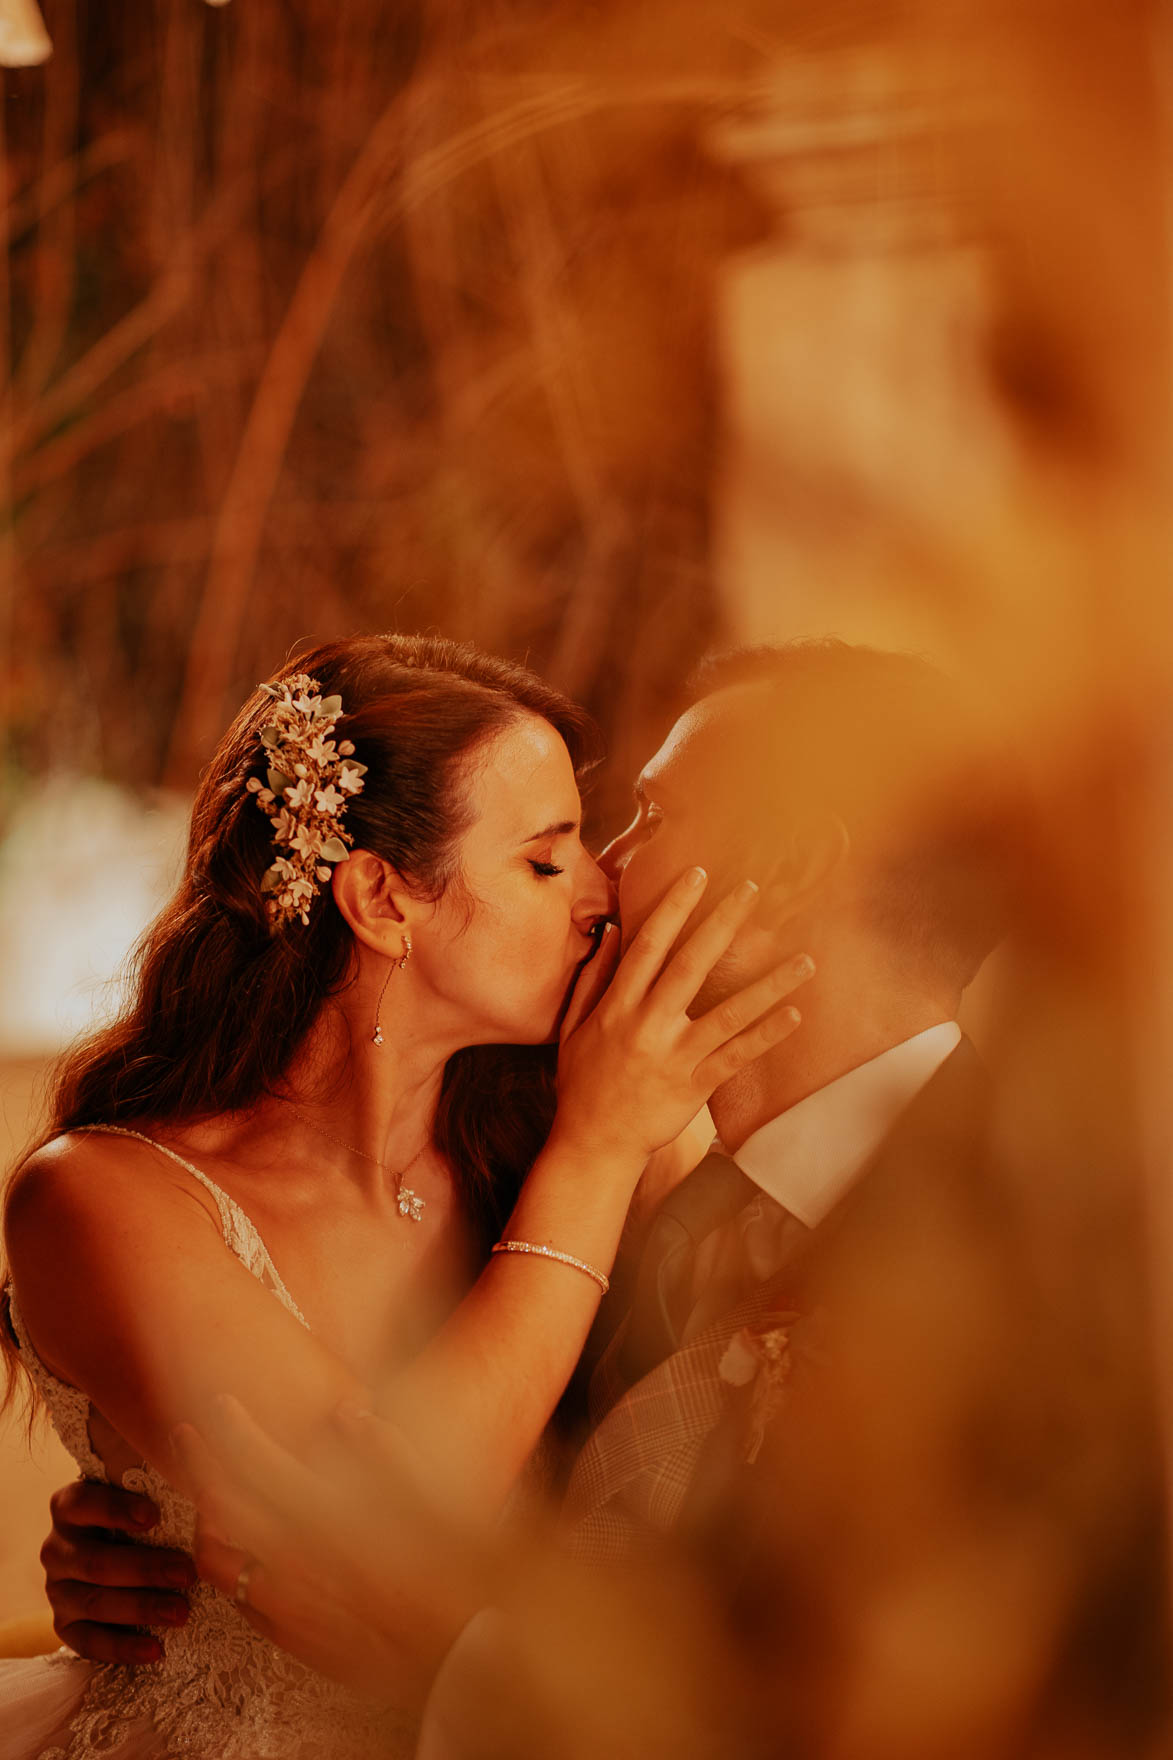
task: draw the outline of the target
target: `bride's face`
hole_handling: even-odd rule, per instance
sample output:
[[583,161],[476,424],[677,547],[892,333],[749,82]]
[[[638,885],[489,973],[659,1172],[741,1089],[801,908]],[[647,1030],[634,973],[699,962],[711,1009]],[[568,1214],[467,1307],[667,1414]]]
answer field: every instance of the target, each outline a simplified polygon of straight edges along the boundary
[[612,908],[612,891],[600,869],[581,842],[581,803],[569,753],[559,733],[545,721],[529,715],[498,734],[474,756],[467,783],[473,820],[460,845],[460,880],[445,891],[415,939],[412,975],[465,1043],[541,1043],[552,1037],[576,974],[595,946],[590,932]]

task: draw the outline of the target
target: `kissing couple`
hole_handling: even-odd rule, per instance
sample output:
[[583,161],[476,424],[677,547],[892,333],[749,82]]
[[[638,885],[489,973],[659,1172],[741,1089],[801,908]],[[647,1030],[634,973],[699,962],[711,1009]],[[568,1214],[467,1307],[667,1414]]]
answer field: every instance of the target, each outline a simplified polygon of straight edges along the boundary
[[[595,859],[583,845],[579,782],[598,755],[586,714],[527,670],[437,638],[353,638],[305,652],[246,703],[201,778],[180,888],[142,942],[131,1002],[62,1062],[47,1137],[14,1173],[5,1212],[7,1353],[43,1403],[83,1477],[58,1499],[46,1559],[57,1630],[73,1654],[0,1665],[0,1745],[11,1760],[109,1753],[135,1760],[351,1760],[413,1751],[393,1557],[397,1498],[372,1491],[360,1511],[365,1546],[329,1543],[341,1461],[349,1532],[375,1464],[406,1446],[436,1501],[483,1525],[495,1520],[529,1470],[591,1331],[606,1339],[590,1388],[594,1423],[568,1473],[561,1540],[580,1559],[621,1561],[683,1516],[697,1466],[724,1419],[730,1340],[792,1298],[820,1251],[911,1135],[952,1168],[972,1133],[981,1071],[955,1020],[962,992],[1000,933],[989,769],[953,689],[925,661],[828,640],[734,654],[707,664],[685,712],[637,779],[633,822]],[[435,1617],[433,1665],[476,1607],[459,1603]],[[700,1161],[687,1133],[707,1103],[718,1142]]]

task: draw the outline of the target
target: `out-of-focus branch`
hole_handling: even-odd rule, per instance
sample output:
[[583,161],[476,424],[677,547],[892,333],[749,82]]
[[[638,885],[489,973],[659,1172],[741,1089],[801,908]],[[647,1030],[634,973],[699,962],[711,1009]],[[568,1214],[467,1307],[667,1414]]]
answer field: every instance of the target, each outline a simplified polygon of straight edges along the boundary
[[[13,525],[9,453],[0,446],[0,678],[11,679],[14,642],[14,618],[17,590],[17,555]],[[8,210],[0,205],[0,385],[9,386],[11,366],[11,296],[8,227]],[[7,705],[0,700],[2,710],[3,756],[7,765],[9,717]],[[4,105],[0,105],[0,163],[6,158],[7,143]]]
[[[161,276],[149,294],[95,343],[37,402],[13,422],[7,442],[13,452],[64,421],[160,330],[181,308],[190,294],[195,268],[215,250],[238,221],[247,193],[229,188],[212,203],[194,231],[181,258]],[[288,170],[292,153],[275,157],[267,172],[274,183]]]
[[257,388],[220,513],[207,579],[192,640],[166,770],[167,777],[178,786],[188,778],[196,755],[203,749],[219,707],[271,497],[279,475],[290,431],[341,282],[365,231],[371,203],[400,144],[405,99],[400,95],[387,107],[347,177],[300,278]]
[[75,193],[70,185],[58,199],[53,197],[53,171],[69,161],[77,139],[80,71],[75,46],[77,23],[75,4],[60,6],[55,17],[59,53],[54,79],[47,82],[42,148],[43,175],[39,181],[41,207],[37,219],[37,244],[33,282],[33,325],[16,369],[12,403],[17,407],[34,399],[54,369],[65,337],[73,295],[75,268]]
[[93,452],[159,413],[177,405],[195,407],[222,394],[226,388],[243,380],[259,365],[260,349],[241,348],[205,358],[194,357],[160,367],[152,376],[97,404],[90,415],[34,452],[17,461],[12,474],[15,491],[20,497],[63,478]]
[[7,204],[7,242],[10,250],[51,215],[56,206],[75,197],[84,187],[105,171],[124,163],[145,146],[144,138],[132,128],[115,128],[47,169],[21,194],[11,196]]

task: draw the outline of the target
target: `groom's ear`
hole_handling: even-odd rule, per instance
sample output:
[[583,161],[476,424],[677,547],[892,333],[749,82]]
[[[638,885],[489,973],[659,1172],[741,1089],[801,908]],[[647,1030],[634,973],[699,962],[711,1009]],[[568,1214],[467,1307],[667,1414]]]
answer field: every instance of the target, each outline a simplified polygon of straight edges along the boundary
[[376,951],[383,953],[389,930],[401,933],[411,909],[411,892],[395,866],[368,850],[357,849],[334,867],[331,884],[334,900],[345,921],[358,939]]
[[851,842],[845,823],[836,813],[812,816],[783,834],[774,856],[759,880],[762,895],[758,915],[760,922],[780,926],[818,907],[836,881],[850,854]]

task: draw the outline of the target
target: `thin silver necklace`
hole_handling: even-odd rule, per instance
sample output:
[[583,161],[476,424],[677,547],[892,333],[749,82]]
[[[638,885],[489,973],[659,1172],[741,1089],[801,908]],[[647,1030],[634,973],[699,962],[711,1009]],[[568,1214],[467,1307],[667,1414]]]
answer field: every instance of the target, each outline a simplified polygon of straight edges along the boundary
[[287,1102],[291,1107],[294,1116],[316,1134],[346,1149],[351,1153],[372,1163],[382,1171],[391,1171],[396,1184],[396,1201],[399,1214],[417,1223],[422,1220],[425,1203],[413,1190],[404,1184],[405,1177],[422,1157],[432,1141],[430,1136],[401,1171],[389,1170],[386,1163],[318,1126]]

